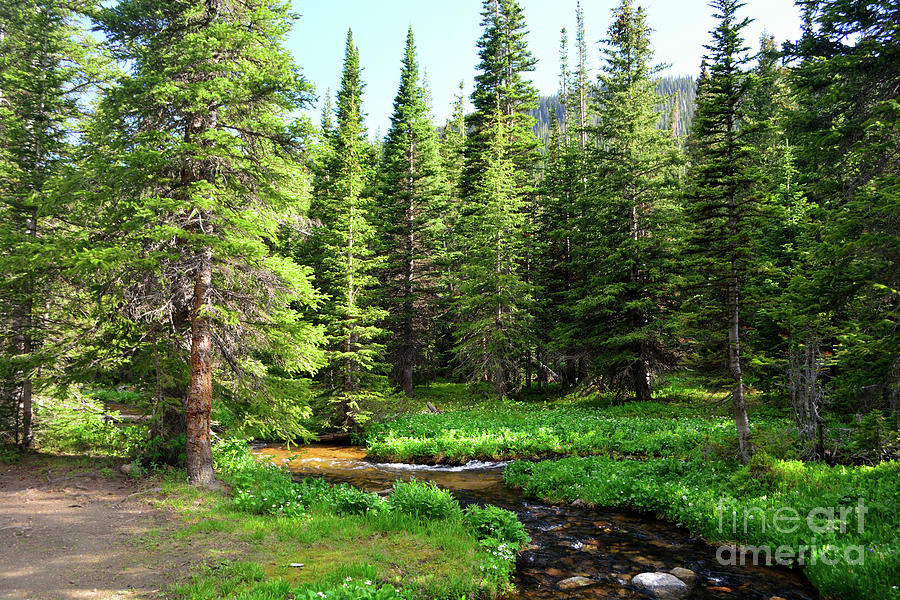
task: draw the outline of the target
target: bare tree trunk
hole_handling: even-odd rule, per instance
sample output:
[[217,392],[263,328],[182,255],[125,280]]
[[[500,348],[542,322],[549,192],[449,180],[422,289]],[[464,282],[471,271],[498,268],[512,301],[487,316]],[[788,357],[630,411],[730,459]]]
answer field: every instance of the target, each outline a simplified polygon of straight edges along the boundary
[[737,269],[736,261],[732,260],[728,299],[730,321],[728,330],[729,352],[729,370],[734,381],[733,402],[733,408],[741,462],[747,463],[752,453],[749,424],[746,412],[741,360],[739,306],[739,293]]
[[823,369],[819,340],[810,335],[799,348],[792,344],[789,357],[789,378],[792,404],[800,438],[808,445],[803,451],[803,458],[821,459],[825,458],[822,425],[822,420],[819,413],[819,406],[826,395],[819,377]]
[[[35,286],[33,278],[28,276],[24,286],[24,298],[22,308],[22,346],[21,350],[23,355],[30,355],[34,349],[34,341],[32,335],[32,330],[34,326],[34,297]],[[21,390],[22,410],[22,447],[30,449],[33,445],[33,384],[32,375],[30,369],[25,372]],[[37,231],[37,210],[32,208],[26,222],[26,236],[36,239]]]
[[635,400],[640,402],[652,400],[652,389],[650,383],[651,377],[645,361],[640,358],[632,364],[631,372],[633,387],[635,394]]
[[190,484],[198,486],[212,486],[215,481],[212,460],[210,436],[210,421],[212,401],[212,337],[208,312],[210,305],[209,299],[212,282],[212,248],[206,247],[200,253],[194,290],[193,309],[191,317],[192,337],[190,368],[190,386],[186,406],[186,463]]
[[530,390],[532,385],[532,353],[530,348],[525,351],[525,387]]

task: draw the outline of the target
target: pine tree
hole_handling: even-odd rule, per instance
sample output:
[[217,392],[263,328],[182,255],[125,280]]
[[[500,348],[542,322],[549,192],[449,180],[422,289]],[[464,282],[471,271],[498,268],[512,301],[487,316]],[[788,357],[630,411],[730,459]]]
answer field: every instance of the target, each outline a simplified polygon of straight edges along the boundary
[[678,156],[667,132],[660,128],[662,99],[655,93],[654,75],[660,69],[651,64],[650,32],[643,9],[634,7],[630,0],[623,0],[615,10],[605,43],[605,65],[599,77],[595,111],[599,123],[589,131],[601,143],[589,151],[590,177],[589,192],[582,200],[573,260],[578,282],[569,300],[575,305],[575,328],[587,355],[592,375],[602,377],[611,387],[630,388],[638,401],[650,401],[653,375],[676,364],[665,324],[672,311],[673,286],[672,241],[677,235],[678,212],[675,205],[673,176]]
[[72,160],[74,152],[73,139],[79,114],[79,92],[88,94],[94,74],[93,44],[77,25],[87,5],[81,2],[57,0],[16,0],[0,5],[0,339],[0,431],[7,430],[16,441],[29,448],[33,440],[33,394],[58,373],[53,360],[60,353],[64,325],[71,326],[73,289],[67,275],[75,235],[65,216],[71,207],[70,200],[62,190],[64,169]]
[[372,247],[375,237],[370,189],[372,183],[373,153],[366,140],[362,102],[363,88],[358,48],[354,44],[352,31],[348,31],[341,85],[337,93],[336,118],[333,133],[325,135],[326,150],[315,184],[310,216],[323,224],[312,235],[305,252],[315,269],[317,287],[330,297],[322,314],[327,329],[329,366],[325,383],[337,402],[336,420],[342,427],[356,428],[363,417],[360,403],[364,391],[362,383],[373,384],[377,378],[383,347],[377,340],[383,331],[376,324],[385,314],[375,305],[374,288],[376,281],[374,270],[378,265]]
[[471,380],[490,380],[498,394],[505,394],[521,369],[520,358],[529,351],[532,295],[526,278],[525,243],[527,232],[527,211],[534,188],[533,172],[537,156],[537,141],[532,131],[533,118],[528,111],[536,107],[536,91],[523,76],[534,69],[535,61],[526,47],[524,17],[517,0],[485,0],[483,14],[484,33],[478,43],[481,61],[472,98],[476,111],[469,119],[470,134],[467,138],[462,186],[464,205],[460,218],[460,236],[465,239],[457,313],[458,320],[456,355],[463,371]]
[[543,382],[550,375],[559,381],[560,375],[551,368],[550,363],[564,363],[568,367],[561,370],[565,383],[573,383],[575,375],[572,320],[568,304],[573,280],[572,265],[572,243],[578,198],[583,188],[580,183],[583,178],[584,153],[580,145],[579,90],[569,69],[567,31],[562,29],[560,44],[560,88],[558,93],[563,115],[553,115],[547,149],[543,159],[543,179],[540,186],[541,204],[535,219],[535,243],[537,254],[537,285],[540,290],[536,308],[538,323],[537,328],[539,382]]
[[292,18],[281,2],[251,0],[238,4],[217,0],[185,0],[161,4],[148,0],[125,0],[100,12],[98,22],[115,57],[132,69],[104,98],[92,131],[94,185],[90,191],[98,208],[91,224],[109,244],[103,257],[116,265],[96,273],[104,288],[121,290],[119,313],[146,329],[142,339],[161,337],[188,366],[184,403],[186,415],[186,464],[191,484],[208,486],[214,482],[209,435],[215,373],[223,384],[230,369],[233,390],[270,397],[268,370],[260,357],[290,372],[316,370],[321,357],[316,345],[322,334],[298,313],[316,304],[308,271],[273,253],[279,224],[293,213],[303,177],[295,160],[301,146],[287,120],[291,112],[307,103],[309,88],[282,44]]
[[422,369],[425,354],[433,344],[439,277],[435,260],[440,239],[439,220],[445,193],[435,130],[430,118],[425,89],[420,83],[413,33],[409,28],[399,87],[389,130],[384,146],[378,187],[380,232],[379,247],[386,262],[381,271],[382,306],[389,313],[384,327],[392,334],[387,349],[393,369],[392,381],[409,396],[413,396],[415,371]]
[[710,361],[715,365],[723,365],[732,394],[732,402],[741,459],[746,462],[752,452],[745,402],[744,372],[745,368],[742,319],[747,308],[745,289],[754,257],[753,248],[756,210],[760,201],[754,151],[747,139],[754,131],[746,117],[751,78],[743,68],[750,60],[741,33],[751,20],[737,18],[737,11],[741,5],[737,0],[714,0],[712,4],[718,24],[711,32],[712,38],[704,58],[705,70],[700,82],[689,148],[691,167],[691,178],[686,197],[686,217],[691,226],[688,239],[692,287],[688,288],[690,296],[687,305],[699,326],[697,335],[702,339],[701,350],[711,352]]
[[583,13],[583,9],[579,0],[576,5],[576,41],[578,64],[572,79],[572,90],[569,95],[573,104],[574,112],[577,116],[578,144],[579,148],[583,150],[587,148],[587,129],[590,124],[589,107],[589,100],[590,94],[588,74],[587,51],[587,45]]
[[900,134],[900,111],[897,100],[900,71],[900,8],[894,0],[805,0],[801,2],[806,22],[802,38],[791,47],[791,54],[800,59],[790,77],[798,99],[798,110],[793,111],[788,128],[795,138],[800,183],[815,208],[812,218],[817,228],[811,254],[815,259],[804,314],[826,317],[834,329],[826,343],[835,350],[835,376],[831,383],[833,400],[854,407],[864,390],[875,391],[881,407],[900,415],[900,319],[897,308],[900,304],[900,232],[897,200],[900,187]]
[[474,189],[466,198],[466,209],[461,226],[461,234],[467,241],[465,260],[461,267],[461,280],[456,306],[458,316],[456,354],[471,380],[492,382],[496,393],[501,396],[507,393],[529,336],[530,316],[522,307],[528,307],[531,300],[531,289],[521,274],[521,266],[517,258],[521,256],[523,243],[521,235],[522,206],[512,185],[514,178],[514,162],[506,157],[504,121],[498,109],[493,120],[483,124],[492,127],[494,134],[490,139],[489,154],[482,156],[485,168]]

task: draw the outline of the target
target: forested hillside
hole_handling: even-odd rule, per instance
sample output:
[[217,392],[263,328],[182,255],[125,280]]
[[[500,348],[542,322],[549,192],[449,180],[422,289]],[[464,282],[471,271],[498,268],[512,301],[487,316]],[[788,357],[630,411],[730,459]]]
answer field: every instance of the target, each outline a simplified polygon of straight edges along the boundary
[[[696,91],[696,78],[685,76],[665,76],[656,80],[656,93],[660,99],[660,127],[664,129],[671,129],[673,121],[677,123],[676,135],[683,136],[690,130],[693,116]],[[535,120],[535,134],[546,144],[549,140],[550,133],[554,119],[558,122],[564,118],[564,108],[557,93],[549,96],[540,95],[538,108],[531,113]]]

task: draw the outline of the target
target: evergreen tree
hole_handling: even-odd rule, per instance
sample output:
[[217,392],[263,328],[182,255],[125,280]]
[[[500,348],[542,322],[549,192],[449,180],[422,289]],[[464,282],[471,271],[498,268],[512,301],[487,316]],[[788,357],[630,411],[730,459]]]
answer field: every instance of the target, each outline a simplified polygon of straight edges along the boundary
[[587,45],[583,13],[583,9],[579,0],[576,5],[576,41],[578,64],[572,79],[572,90],[569,95],[573,104],[574,113],[577,117],[578,147],[583,150],[587,148],[587,129],[590,124],[589,105],[589,99],[590,95],[587,56]]
[[601,143],[589,153],[591,169],[588,193],[582,200],[573,260],[578,282],[569,300],[575,311],[574,327],[590,363],[591,375],[603,377],[610,386],[631,389],[637,401],[650,401],[652,376],[676,363],[666,329],[673,296],[672,240],[677,234],[678,218],[674,198],[673,172],[678,158],[668,133],[659,127],[661,99],[655,92],[654,74],[660,69],[651,65],[650,32],[643,9],[634,7],[630,0],[623,0],[614,11],[605,46],[605,65],[599,77],[595,111],[599,122],[590,132]]
[[686,197],[686,217],[691,226],[688,239],[690,261],[686,263],[691,284],[687,306],[691,312],[701,348],[712,365],[721,365],[728,377],[722,382],[731,388],[733,409],[741,459],[746,462],[752,452],[745,402],[744,372],[746,367],[742,320],[747,309],[746,286],[753,263],[757,211],[760,201],[754,151],[747,138],[754,132],[747,119],[747,99],[752,80],[744,67],[750,60],[741,33],[751,20],[736,17],[741,4],[736,0],[714,0],[712,4],[718,24],[711,32],[712,38],[704,58],[706,68],[699,87],[690,142],[691,178]]
[[897,98],[900,75],[900,9],[894,0],[805,0],[798,3],[804,10],[805,24],[803,37],[789,49],[800,61],[790,76],[800,106],[791,113],[790,130],[795,137],[800,184],[814,206],[815,242],[811,250],[814,261],[803,314],[827,318],[831,334],[824,344],[835,351],[835,376],[830,385],[834,401],[855,411],[860,397],[877,397],[870,405],[900,413],[900,335],[898,307],[900,303],[900,228],[898,224],[898,195],[900,188],[900,130]]
[[186,463],[191,483],[210,486],[214,481],[209,434],[214,372],[220,375],[218,383],[229,382],[220,365],[231,371],[233,392],[272,397],[269,363],[289,372],[314,371],[321,360],[316,344],[322,334],[306,322],[299,311],[315,304],[308,271],[272,253],[279,223],[290,216],[302,191],[295,153],[302,147],[286,118],[308,101],[308,88],[282,44],[292,19],[285,4],[268,0],[251,0],[237,4],[218,0],[183,0],[161,4],[148,0],[124,0],[100,12],[99,25],[113,54],[131,70],[105,97],[91,132],[94,152],[92,198],[98,208],[90,224],[110,246],[102,253],[106,263],[96,277],[103,288],[121,290],[119,313],[146,329],[141,340],[162,339],[187,364],[185,385]]
[[577,212],[577,201],[583,187],[579,183],[583,178],[584,153],[579,145],[581,136],[579,102],[572,100],[579,98],[580,92],[569,70],[567,33],[564,28],[561,33],[560,52],[560,88],[558,93],[562,114],[553,114],[547,150],[543,158],[543,179],[540,186],[541,204],[535,219],[535,244],[537,252],[537,274],[536,283],[540,290],[536,307],[539,325],[536,329],[538,347],[539,383],[549,376],[559,379],[560,375],[553,370],[549,363],[564,363],[569,367],[561,370],[565,384],[574,382],[574,350],[570,334],[573,330],[568,304],[573,278],[571,259],[575,219]]
[[72,288],[66,263],[75,243],[75,233],[65,217],[72,204],[62,189],[64,169],[72,160],[76,120],[80,117],[79,96],[89,92],[95,66],[90,39],[79,29],[78,20],[89,7],[85,2],[57,0],[15,0],[0,5],[0,339],[0,433],[7,432],[26,448],[33,443],[33,394],[58,373],[53,360],[60,352],[66,328],[73,326]]
[[437,328],[434,352],[434,365],[441,374],[449,376],[452,372],[448,367],[453,358],[455,315],[453,311],[453,303],[458,291],[460,276],[459,272],[465,241],[459,234],[460,213],[463,201],[461,188],[464,165],[467,133],[465,118],[465,105],[464,82],[460,81],[451,114],[441,132],[439,150],[445,190],[444,200],[439,217],[440,225],[437,230],[439,249],[434,261],[440,273],[439,289],[437,294],[438,314],[433,324]]
[[529,198],[533,191],[533,172],[537,156],[537,141],[532,131],[533,118],[528,112],[536,106],[536,91],[523,76],[534,69],[535,61],[526,47],[524,18],[517,0],[485,0],[483,14],[484,33],[478,43],[481,61],[472,98],[476,111],[469,120],[470,133],[466,140],[465,163],[462,184],[464,207],[460,217],[460,232],[465,241],[459,300],[457,304],[457,358],[462,370],[471,380],[490,380],[498,394],[504,394],[517,379],[521,357],[529,351],[532,295],[526,279],[525,244]]
[[435,130],[430,118],[425,89],[420,83],[413,34],[410,27],[403,60],[400,85],[395,99],[391,125],[383,149],[383,157],[379,177],[380,247],[386,262],[382,269],[381,293],[388,315],[385,326],[392,334],[387,349],[389,359],[393,367],[392,381],[409,396],[414,395],[414,371],[422,369],[425,354],[433,344],[435,318],[437,314],[438,273],[435,261],[440,235],[438,230],[444,192],[443,180]]
[[312,259],[317,287],[330,297],[322,314],[327,329],[329,366],[325,383],[337,401],[336,421],[343,427],[357,427],[362,417],[361,400],[365,391],[362,383],[374,384],[384,347],[376,341],[383,331],[376,324],[385,314],[375,305],[374,288],[376,282],[374,269],[379,265],[372,248],[375,237],[370,189],[372,182],[373,152],[366,140],[362,102],[363,88],[358,49],[353,42],[352,31],[348,31],[341,85],[337,93],[336,118],[333,133],[326,133],[326,150],[315,184],[310,216],[323,224],[313,234],[305,251]]
[[514,178],[514,162],[506,157],[504,121],[498,109],[492,122],[481,123],[492,126],[494,133],[490,140],[490,154],[481,157],[488,162],[476,187],[466,198],[467,204],[460,233],[467,240],[465,260],[461,267],[461,280],[456,305],[458,315],[456,352],[458,359],[471,380],[492,382],[496,393],[501,396],[507,392],[518,367],[517,359],[524,351],[529,334],[530,316],[526,311],[531,300],[531,290],[521,274],[521,265],[517,259],[521,256],[523,243],[521,235],[522,206],[512,185]]

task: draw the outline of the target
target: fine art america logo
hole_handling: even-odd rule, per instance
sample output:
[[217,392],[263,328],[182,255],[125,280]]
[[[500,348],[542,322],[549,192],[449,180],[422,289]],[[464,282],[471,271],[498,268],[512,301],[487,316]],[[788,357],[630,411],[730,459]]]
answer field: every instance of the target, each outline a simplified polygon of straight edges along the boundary
[[718,505],[718,533],[726,538],[731,534],[755,532],[788,535],[801,534],[795,538],[809,541],[798,546],[784,545],[780,546],[720,545],[716,552],[717,561],[723,565],[777,565],[789,566],[796,562],[800,565],[822,563],[833,566],[840,560],[849,565],[861,565],[864,561],[864,546],[848,545],[842,547],[842,552],[829,552],[830,546],[817,546],[816,535],[845,534],[854,527],[859,534],[864,533],[865,515],[869,510],[865,505],[863,499],[859,498],[856,506],[826,507],[814,507],[805,515],[790,507],[782,507],[773,512],[756,507],[728,511],[722,504]]

